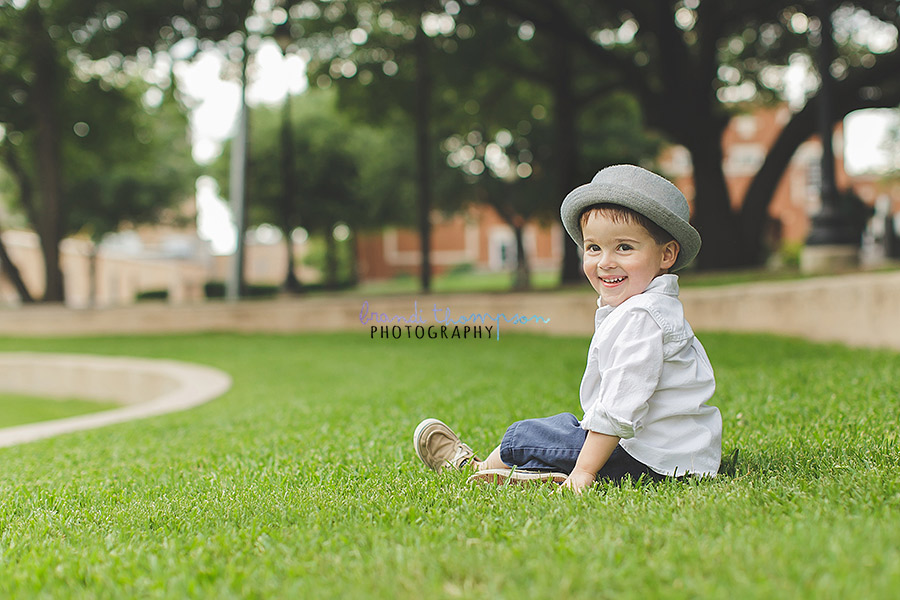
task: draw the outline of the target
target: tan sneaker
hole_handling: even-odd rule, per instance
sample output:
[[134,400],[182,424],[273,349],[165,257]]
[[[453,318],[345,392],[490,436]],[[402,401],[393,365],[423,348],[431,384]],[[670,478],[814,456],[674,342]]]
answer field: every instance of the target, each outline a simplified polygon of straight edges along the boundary
[[568,475],[556,472],[536,471],[521,470],[513,468],[511,469],[490,469],[480,470],[468,478],[467,483],[492,483],[496,485],[524,485],[536,483],[546,483],[551,482],[558,485],[566,481]]
[[428,467],[437,472],[441,472],[445,468],[460,470],[465,466],[478,459],[472,449],[461,441],[459,437],[445,424],[437,419],[426,419],[419,424],[415,430],[413,440],[416,454]]

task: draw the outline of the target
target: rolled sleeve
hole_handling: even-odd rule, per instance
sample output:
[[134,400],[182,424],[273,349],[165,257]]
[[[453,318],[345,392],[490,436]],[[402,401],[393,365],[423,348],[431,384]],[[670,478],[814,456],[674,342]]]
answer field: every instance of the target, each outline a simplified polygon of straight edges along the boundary
[[647,414],[649,398],[654,394],[661,377],[663,365],[663,331],[650,314],[642,309],[630,312],[617,321],[608,333],[607,339],[616,341],[597,348],[599,356],[595,366],[598,372],[590,379],[596,382],[592,391],[597,396],[590,399],[582,424],[583,429],[627,439],[634,437],[642,427],[642,418]]

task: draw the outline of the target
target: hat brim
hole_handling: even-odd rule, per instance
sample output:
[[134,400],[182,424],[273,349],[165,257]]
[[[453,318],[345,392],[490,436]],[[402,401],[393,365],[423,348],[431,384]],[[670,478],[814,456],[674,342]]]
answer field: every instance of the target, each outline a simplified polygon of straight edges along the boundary
[[561,207],[561,220],[567,232],[579,247],[583,247],[583,236],[580,222],[582,213],[591,206],[602,204],[613,204],[628,208],[648,218],[673,236],[680,246],[678,257],[670,270],[673,272],[682,269],[695,259],[701,247],[701,239],[698,231],[686,221],[653,199],[632,188],[605,182],[591,182],[574,189],[566,197]]

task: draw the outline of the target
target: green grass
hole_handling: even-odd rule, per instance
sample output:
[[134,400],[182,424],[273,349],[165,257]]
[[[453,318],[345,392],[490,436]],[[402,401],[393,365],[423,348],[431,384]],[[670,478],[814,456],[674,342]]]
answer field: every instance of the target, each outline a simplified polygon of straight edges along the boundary
[[[513,277],[511,272],[484,272],[466,271],[464,272],[451,272],[435,276],[433,280],[432,291],[438,293],[493,292],[504,292],[512,290]],[[370,294],[407,294],[419,292],[421,288],[419,277],[404,276],[386,280],[379,280],[363,282],[358,286],[350,289],[348,293],[356,294],[363,292]],[[559,284],[559,273],[555,271],[541,271],[532,273],[531,280],[532,289],[539,290],[556,289]]]
[[[688,270],[680,274],[682,288],[716,287],[744,283],[768,282],[806,279],[818,276],[801,273],[797,268],[784,267],[779,269],[768,269],[764,268],[708,272]],[[508,272],[451,272],[435,276],[433,280],[432,291],[439,293],[493,292],[511,292],[512,274]],[[420,282],[417,277],[407,276],[387,280],[367,281],[344,292],[313,292],[328,294],[342,293],[357,294],[363,292],[370,295],[413,294],[421,291]],[[532,290],[558,290],[560,278],[558,271],[540,271],[532,274]],[[575,290],[579,292],[589,289],[587,282],[583,280],[579,283],[565,286],[563,290]],[[872,272],[895,271],[899,267],[892,263],[878,269],[866,269],[861,272]]]
[[5,427],[63,418],[115,408],[119,405],[113,403],[74,399],[50,399],[18,394],[12,394],[0,393],[0,427]]
[[[798,267],[782,267],[776,269],[758,268],[715,271],[697,271],[689,270],[680,274],[682,286],[695,288],[706,287],[717,287],[745,283],[772,282],[807,279],[832,275],[836,273],[822,274],[810,274],[802,272]],[[899,267],[891,262],[883,266],[875,268],[864,268],[840,271],[841,274],[891,272],[896,271]]]
[[726,463],[725,473],[711,481],[651,485],[644,487],[600,485],[582,497],[552,495],[548,488],[467,487],[461,475],[436,476],[419,465],[411,447],[411,432],[422,417],[437,416],[454,426],[482,454],[490,450],[511,420],[577,410],[577,395],[588,339],[506,335],[499,341],[371,340],[363,334],[293,336],[211,335],[60,340],[0,340],[0,349],[165,357],[213,365],[233,374],[234,388],[222,398],[192,410],[0,450],[0,597],[57,598],[645,598],[889,598],[900,585],[899,357],[895,353],[847,349],[764,336],[701,335],[718,374],[717,404],[724,414]]

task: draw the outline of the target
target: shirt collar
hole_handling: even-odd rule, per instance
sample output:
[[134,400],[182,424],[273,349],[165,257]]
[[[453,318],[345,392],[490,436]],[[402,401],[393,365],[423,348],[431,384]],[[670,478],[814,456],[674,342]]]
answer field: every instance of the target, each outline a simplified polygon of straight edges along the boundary
[[651,281],[644,293],[650,292],[655,293],[659,293],[671,296],[677,297],[679,293],[678,275],[672,274],[665,274],[658,276]]

